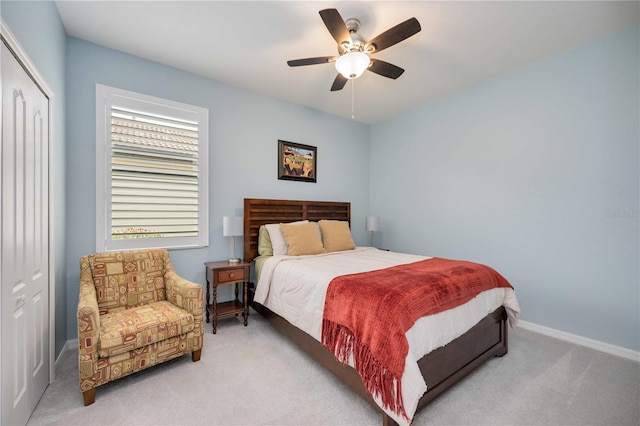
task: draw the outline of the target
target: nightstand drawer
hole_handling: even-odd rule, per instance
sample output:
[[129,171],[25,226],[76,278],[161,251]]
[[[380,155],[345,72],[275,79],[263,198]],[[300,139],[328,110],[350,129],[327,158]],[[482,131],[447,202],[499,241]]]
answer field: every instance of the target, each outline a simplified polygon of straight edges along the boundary
[[218,283],[245,281],[245,268],[240,268],[238,269],[226,270],[218,272]]

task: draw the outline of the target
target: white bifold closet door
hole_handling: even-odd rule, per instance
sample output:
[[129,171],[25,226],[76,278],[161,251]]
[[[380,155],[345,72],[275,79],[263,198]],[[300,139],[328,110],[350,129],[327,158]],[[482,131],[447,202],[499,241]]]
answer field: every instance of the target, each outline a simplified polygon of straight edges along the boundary
[[1,364],[2,424],[22,425],[26,423],[48,384],[50,359],[49,342],[49,202],[48,169],[49,101],[4,43],[0,41],[1,47],[2,122],[1,179],[1,240]]

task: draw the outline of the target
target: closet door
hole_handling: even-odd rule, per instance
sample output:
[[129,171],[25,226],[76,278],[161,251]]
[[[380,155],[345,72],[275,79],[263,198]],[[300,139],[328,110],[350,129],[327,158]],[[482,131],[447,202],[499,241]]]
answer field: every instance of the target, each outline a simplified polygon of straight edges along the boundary
[[1,242],[1,340],[2,424],[25,425],[49,382],[49,254],[48,167],[49,103],[47,98],[2,41],[1,63],[2,89],[1,214],[2,221]]

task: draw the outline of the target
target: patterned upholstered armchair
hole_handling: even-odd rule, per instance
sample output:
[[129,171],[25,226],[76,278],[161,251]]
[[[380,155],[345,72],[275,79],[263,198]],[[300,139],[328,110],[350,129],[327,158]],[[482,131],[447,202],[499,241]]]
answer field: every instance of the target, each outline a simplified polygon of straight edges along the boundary
[[175,273],[167,251],[163,249],[143,250],[100,253],[82,257],[80,261],[80,283],[77,315],[78,327],[80,388],[83,394],[85,407],[95,401],[96,387],[159,363],[191,352],[193,362],[199,361],[203,342],[203,311],[204,307],[203,286],[182,279]]

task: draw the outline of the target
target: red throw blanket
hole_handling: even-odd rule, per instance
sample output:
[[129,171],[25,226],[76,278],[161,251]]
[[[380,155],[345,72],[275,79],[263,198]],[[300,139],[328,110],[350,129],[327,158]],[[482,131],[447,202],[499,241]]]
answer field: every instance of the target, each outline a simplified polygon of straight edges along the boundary
[[481,264],[436,258],[379,270],[336,277],[328,286],[324,309],[322,331],[322,343],[343,363],[347,363],[352,354],[354,359],[354,367],[361,377],[365,387],[372,395],[381,397],[383,406],[408,419],[403,405],[401,383],[405,362],[409,347],[405,334],[419,318],[447,310],[465,303],[483,291],[499,287],[511,287],[508,281],[493,269]]

